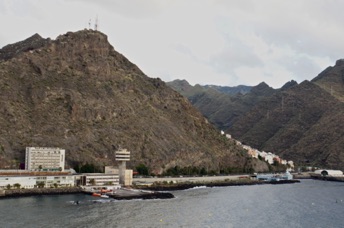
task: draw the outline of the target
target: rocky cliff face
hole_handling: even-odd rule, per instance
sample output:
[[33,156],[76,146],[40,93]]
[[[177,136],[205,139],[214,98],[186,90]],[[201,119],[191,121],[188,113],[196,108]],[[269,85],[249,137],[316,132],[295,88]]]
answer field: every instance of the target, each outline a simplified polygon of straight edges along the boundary
[[96,31],[86,30],[59,36],[56,40],[45,40],[36,35],[26,41],[4,47],[1,51],[0,76],[0,168],[13,167],[24,161],[25,146],[57,147],[66,148],[67,167],[91,163],[99,166],[115,164],[114,158],[115,152],[120,146],[131,151],[132,160],[127,166],[134,167],[140,163],[147,165],[152,172],[159,173],[170,167],[198,166],[216,170],[226,167],[248,168],[258,166],[248,158],[243,150],[232,141],[226,139],[182,96],[165,85],[164,81],[147,77],[140,69],[119,53],[108,43],[106,35]]
[[342,103],[325,90],[313,83],[305,80],[301,84],[279,92],[265,99],[244,115],[229,129],[233,134],[244,142],[257,148],[267,151],[272,151],[286,158],[294,160],[300,165],[309,166],[318,166],[338,169],[342,169],[344,162],[344,154],[340,149],[344,144],[342,116],[344,112],[344,107]]
[[193,105],[213,124],[219,129],[226,130],[232,126],[236,119],[247,112],[257,103],[264,98],[272,94],[276,91],[263,82],[253,87],[240,86],[236,87],[206,86],[197,85],[193,86],[189,85],[185,80],[176,80],[168,83],[170,87],[179,92],[184,96],[188,98]]
[[22,53],[22,52],[26,52],[32,50],[40,48],[47,44],[50,40],[51,39],[44,39],[37,33],[32,36],[23,41],[22,41],[12,44],[7,45],[1,49],[0,50],[0,61],[3,60],[7,60],[12,58]]
[[291,159],[301,166],[314,166],[337,169],[343,169],[344,163],[344,154],[342,149],[344,145],[344,118],[344,60],[338,60],[335,65],[327,68],[311,81],[305,81],[300,84],[294,81],[287,82],[281,89],[274,90],[264,83],[254,86],[248,94],[233,97],[223,93],[217,93],[206,91],[194,91],[188,87],[188,93],[181,91],[202,113],[220,129],[226,129],[226,132],[246,144],[258,149],[273,152],[287,159]]

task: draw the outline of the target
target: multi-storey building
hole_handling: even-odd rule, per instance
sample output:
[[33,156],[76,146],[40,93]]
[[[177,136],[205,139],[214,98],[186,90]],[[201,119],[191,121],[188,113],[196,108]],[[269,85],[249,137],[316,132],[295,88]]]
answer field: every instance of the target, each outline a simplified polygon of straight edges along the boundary
[[34,171],[64,171],[65,157],[65,150],[63,149],[57,148],[35,147],[26,147],[25,165],[25,169],[27,170]]

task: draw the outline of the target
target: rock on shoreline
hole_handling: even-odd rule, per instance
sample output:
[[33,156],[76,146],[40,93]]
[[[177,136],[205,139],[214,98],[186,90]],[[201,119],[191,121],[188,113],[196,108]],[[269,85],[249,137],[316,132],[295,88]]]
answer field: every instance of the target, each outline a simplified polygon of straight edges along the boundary
[[112,198],[118,200],[123,200],[140,199],[144,199],[142,200],[151,199],[169,199],[174,198],[174,195],[172,193],[166,192],[154,192],[150,193],[142,194],[127,196],[123,196],[115,195],[109,196]]

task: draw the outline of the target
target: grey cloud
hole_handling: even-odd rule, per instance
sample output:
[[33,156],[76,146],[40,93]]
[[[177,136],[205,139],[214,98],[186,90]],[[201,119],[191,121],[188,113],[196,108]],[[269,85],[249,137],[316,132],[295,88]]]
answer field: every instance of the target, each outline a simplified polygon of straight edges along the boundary
[[285,59],[279,61],[280,65],[285,66],[286,69],[291,72],[291,79],[293,79],[298,81],[302,81],[307,79],[311,79],[317,76],[323,69],[320,68],[318,64],[317,64],[307,56],[302,56],[298,57]]
[[243,44],[237,43],[236,43],[225,49],[210,59],[209,63],[217,72],[224,73],[233,73],[234,70],[239,67],[253,67],[262,66],[264,65],[261,59],[247,46]]
[[87,4],[92,4],[116,14],[116,13],[126,17],[138,19],[150,18],[161,13],[163,6],[163,2],[158,0],[129,0],[131,1],[125,0],[96,0],[98,1],[90,0],[71,0],[69,1],[79,2],[82,4],[89,3]]

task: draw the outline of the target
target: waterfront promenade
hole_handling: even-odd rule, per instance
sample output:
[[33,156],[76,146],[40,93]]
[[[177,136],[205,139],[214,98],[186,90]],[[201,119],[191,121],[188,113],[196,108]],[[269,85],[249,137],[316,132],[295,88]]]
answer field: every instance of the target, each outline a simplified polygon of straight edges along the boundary
[[154,183],[155,182],[159,182],[164,183],[162,182],[173,183],[189,183],[187,182],[196,183],[207,183],[216,182],[231,181],[250,178],[250,175],[245,174],[243,175],[236,175],[216,176],[204,176],[198,177],[200,176],[194,177],[186,177],[182,176],[176,177],[157,177],[143,178],[137,177],[133,178],[133,184],[140,185],[150,185]]

